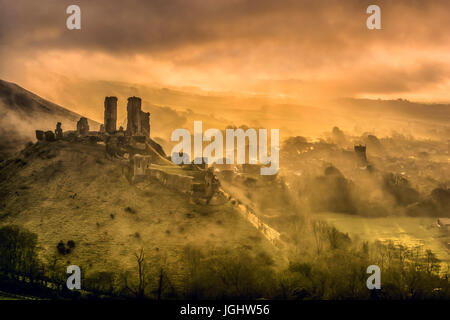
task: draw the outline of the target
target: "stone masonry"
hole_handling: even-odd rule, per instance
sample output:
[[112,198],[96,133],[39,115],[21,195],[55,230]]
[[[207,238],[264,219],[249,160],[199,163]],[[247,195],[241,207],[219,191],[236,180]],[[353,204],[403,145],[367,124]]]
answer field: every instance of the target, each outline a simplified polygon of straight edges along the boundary
[[83,117],[81,117],[79,121],[77,123],[77,133],[82,136],[85,136],[89,134],[89,126],[87,118]]
[[114,134],[116,132],[117,114],[117,97],[112,96],[110,97],[105,97],[104,108],[105,108],[104,113],[104,124],[106,133],[110,134]]
[[150,137],[150,113],[141,111],[140,115],[141,127],[141,133],[143,136]]
[[142,131],[141,118],[141,99],[133,96],[133,97],[128,98],[127,111],[127,134],[131,136],[137,135],[141,135]]

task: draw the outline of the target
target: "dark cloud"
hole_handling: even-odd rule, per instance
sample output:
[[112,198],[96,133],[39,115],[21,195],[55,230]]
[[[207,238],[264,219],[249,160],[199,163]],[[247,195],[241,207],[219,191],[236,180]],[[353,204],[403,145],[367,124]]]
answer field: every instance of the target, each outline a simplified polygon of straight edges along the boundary
[[[335,82],[334,89],[343,90],[342,95],[365,92],[407,92],[448,78],[445,53],[450,50],[450,35],[446,27],[450,17],[450,2],[446,0],[400,0],[396,1],[330,0],[319,1],[305,0],[128,0],[46,0],[36,1],[14,0],[0,0],[0,55],[3,61],[7,60],[20,66],[19,56],[27,55],[27,59],[54,50],[66,52],[82,52],[88,55],[84,61],[60,57],[61,64],[76,63],[75,71],[86,70],[86,77],[90,76],[91,65],[99,65],[99,60],[94,60],[91,55],[98,53],[110,58],[125,59],[140,57],[169,65],[166,69],[183,79],[194,73],[201,83],[232,81],[249,82],[248,87],[256,88],[254,79],[284,80],[293,78],[309,83]],[[78,4],[82,11],[82,31],[68,31],[65,26],[67,5]],[[381,7],[383,30],[371,31],[366,28],[366,8],[374,2]],[[123,68],[127,68],[127,62],[123,59]],[[161,76],[162,82],[169,77]]]
[[[333,48],[339,51],[346,48],[354,49],[358,44],[361,49],[377,42],[389,43],[395,41],[436,43],[436,41],[448,41],[449,36],[441,22],[450,21],[450,4],[446,1],[376,1],[382,8],[383,32],[369,32],[365,27],[366,14],[365,9],[374,1],[329,1],[291,0],[285,1],[263,0],[215,0],[211,1],[197,0],[129,0],[125,2],[120,0],[81,0],[77,1],[45,0],[39,1],[19,0],[13,1],[1,0],[2,44],[27,46],[41,48],[77,48],[103,50],[113,53],[157,52],[176,49],[182,47],[221,42],[266,43],[264,42],[287,43],[293,42],[300,48],[310,48],[320,51]],[[70,31],[65,28],[66,15],[65,10],[69,4],[78,4],[82,10],[82,31]],[[330,55],[337,54],[329,51]]]

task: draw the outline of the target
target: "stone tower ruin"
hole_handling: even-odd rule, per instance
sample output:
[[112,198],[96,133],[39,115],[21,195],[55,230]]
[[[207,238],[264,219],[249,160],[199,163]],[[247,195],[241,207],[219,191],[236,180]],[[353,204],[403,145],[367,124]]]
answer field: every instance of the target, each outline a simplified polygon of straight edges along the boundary
[[114,134],[116,130],[117,114],[117,97],[112,96],[110,97],[105,97],[104,108],[105,108],[104,113],[104,125],[106,133],[110,134]]
[[360,145],[355,145],[354,148],[356,154],[358,159],[362,164],[366,164],[367,163],[366,152],[366,146]]
[[142,110],[140,116],[141,126],[141,130],[142,130],[141,134],[147,137],[150,137],[150,113],[148,112],[142,112]]
[[62,139],[63,137],[63,131],[61,127],[61,122],[57,122],[56,128],[55,131],[55,135],[56,139]]
[[135,135],[141,135],[142,130],[141,117],[141,99],[133,96],[128,98],[127,111],[127,134],[132,136]]
[[89,134],[89,126],[87,118],[83,117],[81,117],[79,121],[77,123],[77,134],[83,136],[85,136]]

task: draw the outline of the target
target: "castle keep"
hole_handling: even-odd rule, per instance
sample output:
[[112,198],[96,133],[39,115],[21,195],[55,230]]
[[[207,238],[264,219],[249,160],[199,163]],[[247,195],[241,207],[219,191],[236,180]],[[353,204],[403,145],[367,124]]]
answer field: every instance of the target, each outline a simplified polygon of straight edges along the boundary
[[117,97],[107,97],[105,98],[104,107],[105,107],[104,114],[104,128],[107,134],[114,134],[116,130],[117,114]]
[[127,126],[125,132],[122,127],[117,128],[117,114],[118,98],[113,96],[106,96],[104,102],[104,123],[100,125],[100,131],[90,131],[88,119],[82,116],[77,123],[76,130],[63,132],[62,126],[59,121],[54,132],[36,130],[36,137],[38,141],[52,142],[59,140],[70,142],[74,142],[105,145],[106,157],[121,162],[122,172],[128,179],[132,183],[147,179],[151,179],[179,192],[187,194],[196,202],[208,203],[218,190],[219,183],[214,174],[212,168],[192,164],[191,166],[179,166],[173,163],[170,157],[166,156],[162,147],[150,138],[150,113],[141,110],[142,99],[138,97],[129,97],[127,103]]
[[367,163],[366,150],[366,146],[360,145],[355,145],[354,148],[354,150],[356,154],[357,158],[361,164],[366,165]]
[[135,135],[140,135],[142,126],[141,119],[141,99],[133,96],[133,97],[128,98],[127,111],[127,134],[132,136]]
[[[141,106],[142,100],[138,97],[129,97],[127,104],[127,127],[125,131],[121,126],[117,130],[117,109],[118,101],[117,97],[109,96],[104,99],[104,123],[100,125],[99,131],[91,131],[87,117],[81,117],[77,123],[76,130],[63,131],[63,126],[59,121],[54,131],[35,130],[38,143],[75,143],[88,144],[96,148],[104,148],[106,157],[118,164],[123,174],[131,184],[146,181],[153,183],[158,183],[177,192],[185,194],[193,203],[215,205],[229,203],[239,211],[241,215],[260,231],[270,242],[277,246],[283,245],[279,233],[258,218],[253,207],[242,203],[239,196],[235,196],[223,189],[217,177],[216,172],[227,183],[232,183],[233,177],[242,183],[256,187],[267,182],[273,183],[275,176],[260,176],[259,171],[259,165],[241,165],[236,173],[237,167],[224,167],[219,170],[213,166],[209,167],[202,157],[199,161],[194,161],[178,165],[172,162],[172,157],[166,155],[162,147],[150,138],[150,113],[142,111]],[[258,179],[253,176],[264,177],[264,179]]]

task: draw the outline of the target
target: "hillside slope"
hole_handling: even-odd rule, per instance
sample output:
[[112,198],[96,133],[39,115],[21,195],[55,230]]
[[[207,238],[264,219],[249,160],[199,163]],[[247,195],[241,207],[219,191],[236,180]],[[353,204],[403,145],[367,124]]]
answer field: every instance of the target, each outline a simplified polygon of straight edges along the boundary
[[[54,130],[57,122],[63,122],[63,130],[72,130],[76,128],[76,122],[80,119],[80,115],[44,99],[34,94],[15,84],[6,81],[0,80],[0,134],[2,138],[0,141],[0,159],[3,159],[17,151],[23,148],[25,143],[29,141],[35,141],[35,129],[50,130]],[[90,127],[94,129],[98,128],[99,124],[93,120],[89,120]]]
[[[261,234],[246,221],[229,205],[201,206],[191,203],[188,197],[165,188],[157,182],[145,181],[132,186],[122,174],[122,163],[118,160],[110,160],[105,157],[105,147],[99,144],[59,141],[51,143],[43,142],[27,145],[18,158],[5,161],[0,165],[0,226],[14,223],[38,234],[41,258],[50,262],[56,256],[63,260],[64,265],[74,264],[82,266],[88,274],[101,271],[121,271],[135,268],[135,253],[143,247],[150,263],[165,261],[175,275],[183,272],[183,252],[187,246],[196,246],[209,249],[245,249],[252,255],[267,253],[272,257],[275,249]],[[61,239],[64,243],[72,239],[77,247],[69,254],[64,256],[58,255],[56,247]]]

